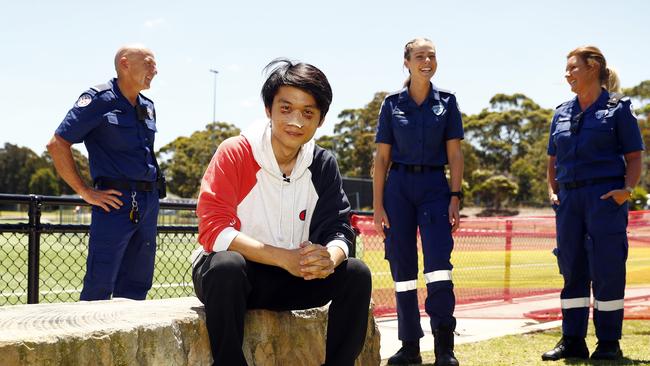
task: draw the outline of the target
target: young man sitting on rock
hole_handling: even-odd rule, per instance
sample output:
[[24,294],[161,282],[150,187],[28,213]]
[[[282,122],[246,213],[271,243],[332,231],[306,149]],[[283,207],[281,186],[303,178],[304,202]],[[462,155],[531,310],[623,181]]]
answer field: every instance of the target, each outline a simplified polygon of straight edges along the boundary
[[218,148],[203,177],[198,201],[199,241],[203,245],[202,252],[194,261],[193,278],[196,294],[205,305],[206,323],[215,365],[247,365],[242,349],[246,309],[265,309],[277,311],[304,309],[322,306],[330,302],[328,317],[325,365],[352,365],[364,346],[371,289],[371,276],[367,265],[354,258],[348,258],[348,247],[354,243],[354,234],[349,221],[350,206],[342,187],[342,179],[335,159],[332,154],[315,144],[313,137],[318,127],[322,125],[332,99],[332,91],[326,76],[317,68],[309,64],[276,59],[265,68],[271,71],[262,88],[262,96],[270,123],[256,124],[239,136],[227,139]]

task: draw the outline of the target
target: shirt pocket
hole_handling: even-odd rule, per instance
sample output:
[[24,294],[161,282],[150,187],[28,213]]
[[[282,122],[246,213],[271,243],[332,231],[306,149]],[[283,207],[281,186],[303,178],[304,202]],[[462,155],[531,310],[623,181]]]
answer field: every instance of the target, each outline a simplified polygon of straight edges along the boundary
[[605,118],[600,120],[592,120],[585,124],[583,128],[587,144],[595,150],[604,150],[608,151],[616,148],[617,146],[616,135],[613,122],[613,118],[609,118]]
[[145,133],[145,145],[148,146],[153,146],[155,138],[155,133],[157,133],[156,123],[155,120],[151,119],[146,119],[148,120],[145,120],[144,124],[146,128],[144,129]]
[[416,121],[413,117],[405,114],[396,114],[394,111],[392,118],[394,141],[394,146],[400,154],[410,155],[413,150],[413,145],[417,139],[419,129],[417,128]]
[[570,140],[571,136],[570,127],[571,123],[569,119],[561,119],[556,123],[556,127],[552,134],[552,138],[555,145],[557,154],[561,154],[567,151],[571,144]]
[[106,130],[107,132],[105,138],[107,143],[114,149],[120,151],[127,151],[137,149],[141,144],[137,129],[136,122],[133,118],[130,118],[120,111],[114,111],[116,110],[104,114],[103,118],[106,122]]

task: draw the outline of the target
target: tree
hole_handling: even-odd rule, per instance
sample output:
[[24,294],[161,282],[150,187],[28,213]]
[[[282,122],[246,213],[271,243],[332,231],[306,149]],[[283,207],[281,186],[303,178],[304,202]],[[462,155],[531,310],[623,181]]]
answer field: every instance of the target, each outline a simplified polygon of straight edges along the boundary
[[[94,184],[90,175],[89,162],[88,158],[85,156],[78,150],[72,147],[71,150],[77,171],[82,180],[86,185],[91,186]],[[57,174],[55,172],[55,177],[57,182],[58,188],[57,187],[58,194],[65,194],[69,195],[76,194],[72,188]],[[45,151],[41,157],[48,167],[54,172],[54,165],[51,156],[48,151]]]
[[59,180],[56,175],[51,168],[45,167],[37,170],[31,177],[29,184],[29,192],[33,194],[48,195],[59,195],[60,191]]
[[483,169],[489,169],[503,173],[508,173],[513,162],[518,159],[526,156],[536,142],[547,137],[548,133],[548,125],[552,115],[552,110],[542,109],[529,98],[522,94],[507,95],[503,94],[498,94],[491,98],[489,108],[482,110],[479,114],[468,116],[465,121],[466,137],[475,148]]
[[179,137],[159,150],[158,155],[164,157],[160,163],[161,169],[165,174],[170,192],[183,197],[196,197],[200,187],[200,182],[204,172],[219,144],[228,138],[239,134],[240,130],[233,125],[225,122],[212,122],[207,125],[205,130],[195,132],[189,137]]
[[463,181],[469,183],[472,179],[472,173],[476,171],[480,166],[480,162],[475,148],[468,142],[465,140],[461,140],[461,150],[463,154],[464,166],[463,177]]
[[352,177],[370,177],[372,166],[375,147],[374,141],[376,132],[377,123],[380,107],[387,93],[383,92],[378,92],[368,104],[362,108],[356,109],[347,109],[342,111],[337,117],[342,120],[334,126],[334,136],[323,136],[316,141],[319,145],[329,148],[336,157],[341,171],[342,175]]
[[474,204],[480,205],[484,199],[481,195],[482,193],[478,188],[481,184],[491,177],[496,174],[491,170],[479,169],[475,169],[471,171],[464,170],[467,176],[463,183],[467,183],[469,187],[469,191],[471,199]]
[[[650,143],[650,123],[648,119],[650,115],[650,80],[646,80],[633,87],[624,89],[623,94],[631,97],[639,107],[635,110],[638,118],[639,127],[641,131],[645,147],[648,148]],[[641,184],[646,190],[650,190],[650,169],[650,154],[643,154],[643,160],[644,172],[647,173],[642,175]]]
[[478,185],[473,191],[481,197],[490,207],[495,209],[498,211],[506,201],[512,201],[516,196],[518,189],[517,184],[506,177],[502,175],[497,175],[491,177]]
[[4,148],[0,148],[0,192],[4,193],[25,194],[29,194],[29,184],[32,176],[37,170],[46,166],[46,163],[35,153],[30,149],[26,147],[22,147],[5,142]]
[[543,205],[548,202],[548,191],[546,174],[548,158],[547,153],[547,139],[544,137],[535,142],[525,156],[516,160],[511,167],[511,174],[516,180],[518,187],[518,192],[516,197],[516,201],[524,204]]

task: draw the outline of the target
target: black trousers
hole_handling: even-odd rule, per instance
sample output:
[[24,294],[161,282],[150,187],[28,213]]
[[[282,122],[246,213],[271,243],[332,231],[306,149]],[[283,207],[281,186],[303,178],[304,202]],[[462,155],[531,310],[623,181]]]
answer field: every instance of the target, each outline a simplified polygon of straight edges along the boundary
[[213,253],[202,258],[193,270],[193,280],[197,297],[205,304],[206,322],[215,366],[247,365],[242,351],[244,328],[244,319],[247,309],[264,309],[278,311],[305,309],[322,306],[332,301],[329,308],[328,319],[325,364],[338,366],[353,365],[364,344],[367,327],[368,313],[371,291],[371,275],[369,269],[362,261],[351,258],[339,265],[331,275],[324,279],[312,280],[308,281],[292,275],[281,268],[248,261],[238,252],[227,251]]

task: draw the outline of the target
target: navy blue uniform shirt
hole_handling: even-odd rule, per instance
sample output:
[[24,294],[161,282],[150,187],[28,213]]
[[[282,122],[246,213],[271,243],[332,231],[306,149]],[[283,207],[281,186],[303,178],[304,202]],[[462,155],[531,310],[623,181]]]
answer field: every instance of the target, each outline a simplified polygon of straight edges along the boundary
[[419,165],[442,166],[447,164],[446,141],[450,139],[464,139],[461,115],[455,97],[452,93],[438,89],[431,85],[430,93],[423,103],[419,107],[408,93],[408,87],[388,95],[381,106],[375,143],[391,144],[391,158],[393,162],[411,165]]
[[[558,106],[552,119],[547,154],[556,157],[556,182],[564,183],[599,178],[625,176],[625,161],[623,155],[632,152],[645,150],[636,117],[633,113],[630,100],[626,97],[622,98],[617,105],[611,108],[606,108],[610,95],[604,88],[598,99],[583,112],[579,104],[577,97]],[[578,116],[582,111],[582,122],[578,124]],[[571,128],[572,120],[574,125],[573,132]]]
[[153,146],[156,129],[155,112],[153,102],[140,94],[137,100],[137,104],[143,106],[144,121],[139,120],[135,108],[122,94],[118,87],[116,79],[112,79],[103,90],[90,89],[83,93],[58,127],[55,133],[70,143],[84,142],[89,155],[90,174],[94,180],[100,177],[144,181],[156,181],[157,174],[151,153]]

